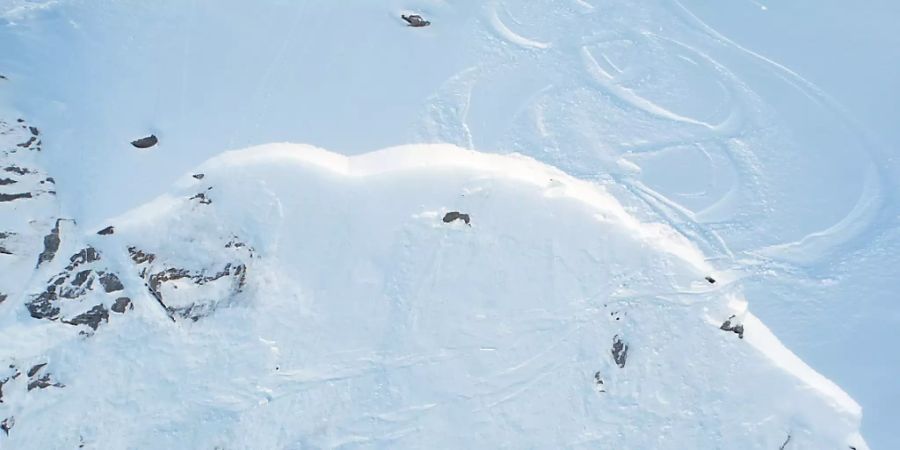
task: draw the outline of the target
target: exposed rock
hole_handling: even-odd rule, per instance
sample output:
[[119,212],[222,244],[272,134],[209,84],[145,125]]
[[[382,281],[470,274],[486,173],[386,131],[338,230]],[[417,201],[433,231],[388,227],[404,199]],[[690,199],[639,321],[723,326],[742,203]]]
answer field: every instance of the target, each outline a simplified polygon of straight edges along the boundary
[[420,15],[413,14],[408,16],[406,15],[401,15],[401,18],[407,22],[409,26],[414,27],[425,27],[430,26],[431,22],[423,19]]
[[465,224],[470,225],[470,217],[468,214],[464,214],[457,211],[453,211],[445,214],[443,218],[443,223],[449,223],[453,222],[457,220],[461,220],[465,222]]
[[137,264],[142,264],[146,262],[151,263],[155,260],[155,255],[151,253],[146,253],[140,250],[133,246],[127,248],[133,261]]
[[628,345],[621,340],[617,334],[613,339],[612,354],[615,362],[619,368],[624,368],[626,363],[628,350]]
[[134,308],[131,300],[127,297],[120,297],[115,300],[115,302],[111,308],[112,311],[118,313],[124,313],[128,309],[130,310]]
[[7,299],[7,295],[0,293],[0,304],[1,304]]
[[37,264],[38,268],[42,263],[52,261],[59,248],[60,243],[59,230],[60,219],[57,219],[56,224],[49,234],[44,237],[44,249],[40,255]]
[[743,339],[744,332],[744,328],[742,324],[732,323],[736,316],[732,315],[720,326],[720,330],[729,331],[738,334],[739,338]]
[[198,180],[202,180],[205,176],[205,174],[201,173],[196,174],[192,175],[192,177]]
[[95,262],[100,260],[101,258],[100,254],[94,248],[89,246],[81,250],[70,258],[70,263],[67,267],[67,270],[72,270],[77,267],[83,264]]
[[0,178],[0,186],[7,185],[9,185],[17,183],[17,181],[10,178]]
[[26,193],[8,194],[4,194],[0,193],[0,202],[9,202],[21,199],[32,198],[33,196],[31,192],[24,192]]
[[114,227],[112,226],[108,226],[97,232],[98,235],[110,235],[114,234]]
[[17,146],[23,148],[27,148],[31,146],[37,139],[36,137],[32,136],[26,142],[17,144]]
[[32,366],[27,372],[27,376],[30,378],[34,376],[36,374],[48,364],[46,363],[42,363]]
[[101,273],[99,279],[100,283],[103,287],[105,292],[109,293],[114,292],[120,291],[124,289],[124,287],[117,275],[110,273]]
[[154,135],[151,134],[150,136],[144,137],[131,142],[133,146],[140,149],[144,149],[149,148],[155,146],[158,142],[158,138]]
[[788,434],[786,439],[782,444],[779,449],[780,450],[785,450],[792,437],[791,434]]
[[60,309],[53,304],[58,298],[52,285],[48,290],[36,296],[26,303],[26,306],[31,316],[36,319],[42,319],[55,320],[59,317]]
[[107,309],[102,304],[95,306],[88,311],[79,315],[69,321],[65,322],[72,325],[89,325],[93,330],[97,329],[101,321],[108,322],[109,314]]
[[26,168],[22,168],[14,165],[12,165],[5,168],[4,169],[5,173],[6,172],[14,173],[21,176],[24,175],[33,173],[35,173],[30,170]]
[[14,417],[9,417],[0,422],[0,430],[1,430],[7,435],[9,435],[9,431],[13,428],[15,424],[15,420]]
[[710,276],[706,276],[705,279],[708,283],[713,284],[717,283],[716,282],[716,280]]
[[40,133],[38,128],[30,125],[29,130],[33,136],[39,136]]

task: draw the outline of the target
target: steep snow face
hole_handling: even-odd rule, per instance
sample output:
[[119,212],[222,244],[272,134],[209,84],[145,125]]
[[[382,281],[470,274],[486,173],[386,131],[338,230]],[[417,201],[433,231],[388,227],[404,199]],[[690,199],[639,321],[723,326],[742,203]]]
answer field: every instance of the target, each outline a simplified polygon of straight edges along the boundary
[[[867,448],[858,434],[859,408],[847,395],[792,356],[745,308],[745,303],[726,275],[709,284],[710,268],[697,248],[668,227],[637,222],[604,189],[528,158],[485,154],[448,146],[407,146],[350,158],[313,147],[284,144],[225,153],[184,176],[170,193],[110,221],[104,233],[73,236],[74,246],[92,247],[121,279],[134,300],[126,313],[104,318],[97,327],[45,320],[23,323],[7,308],[2,329],[25,333],[1,357],[13,363],[2,410],[15,414],[15,427],[4,439],[11,448],[55,448],[81,444],[103,448],[299,448],[370,447],[413,448],[509,447],[624,448],[775,448],[789,440],[793,448]],[[47,387],[28,391],[24,378],[45,375]]]

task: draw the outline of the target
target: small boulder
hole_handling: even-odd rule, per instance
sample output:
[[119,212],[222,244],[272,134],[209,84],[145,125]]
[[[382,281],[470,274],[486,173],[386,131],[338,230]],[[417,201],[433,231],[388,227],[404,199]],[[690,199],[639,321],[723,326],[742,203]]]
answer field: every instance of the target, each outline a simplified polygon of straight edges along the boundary
[[716,280],[710,276],[706,276],[705,279],[708,283],[713,284],[717,283],[716,282]]
[[149,148],[154,146],[158,144],[158,139],[155,135],[151,134],[150,136],[144,137],[131,142],[133,146],[140,149],[144,149]]
[[198,180],[202,180],[205,176],[205,174],[201,173],[197,173],[199,174],[193,174],[192,177]]
[[411,15],[401,15],[401,18],[407,22],[408,26],[415,27],[423,27],[430,26],[431,22],[423,19],[420,15],[413,14]]
[[98,235],[110,235],[114,234],[114,228],[113,226],[109,226],[97,232]]
[[467,214],[461,213],[457,211],[453,211],[445,214],[443,218],[443,223],[449,223],[453,222],[457,220],[462,220],[465,224],[470,225],[470,216]]

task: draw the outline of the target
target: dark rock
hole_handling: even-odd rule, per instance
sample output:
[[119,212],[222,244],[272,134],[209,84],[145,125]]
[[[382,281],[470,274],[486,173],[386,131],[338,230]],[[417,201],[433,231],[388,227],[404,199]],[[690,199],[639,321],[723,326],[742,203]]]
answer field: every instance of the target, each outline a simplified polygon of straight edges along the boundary
[[461,220],[465,222],[468,226],[470,223],[470,217],[468,214],[464,214],[457,211],[453,211],[445,214],[443,218],[443,223],[450,223],[457,220]]
[[1,246],[0,247],[0,254],[11,255],[13,255],[13,253],[5,248]]
[[4,194],[0,193],[0,202],[9,202],[21,199],[31,198],[34,196],[29,192],[24,193],[10,194]]
[[73,325],[89,325],[93,330],[97,329],[101,321],[108,322],[109,312],[102,304],[95,306],[88,311],[75,317],[66,323]]
[[628,345],[621,340],[617,334],[613,339],[612,354],[615,362],[619,368],[624,368],[626,363],[628,350]]
[[202,180],[205,176],[203,173],[200,173],[192,175],[192,177],[198,180]]
[[742,324],[733,324],[731,321],[735,319],[735,315],[731,315],[720,327],[721,330],[732,332],[738,335],[740,339],[743,339],[744,332],[744,328]]
[[715,282],[717,281],[713,278],[709,276],[706,276],[705,279],[708,283],[713,284],[717,283]]
[[414,27],[423,27],[430,26],[431,22],[423,19],[420,15],[413,14],[408,16],[404,15],[401,15],[401,18],[407,22],[409,26]]
[[21,176],[24,175],[33,173],[31,170],[13,165],[5,168],[4,169],[5,172],[14,173]]
[[37,364],[31,367],[27,372],[27,376],[30,378],[32,377],[36,374],[48,364],[46,363],[40,363],[42,364]]
[[115,302],[111,308],[112,311],[118,313],[124,313],[128,309],[133,309],[133,305],[128,297],[120,297],[115,300]]
[[0,293],[0,304],[1,304],[7,299],[7,295]]
[[49,234],[44,237],[44,249],[39,256],[37,267],[39,267],[42,263],[52,261],[55,256],[60,244],[59,229],[60,219],[58,219],[54,227]]
[[144,149],[149,148],[155,146],[158,142],[158,138],[154,135],[151,134],[150,136],[144,137],[131,142],[132,145],[137,148]]
[[99,282],[103,287],[105,292],[110,293],[120,291],[124,289],[124,287],[117,275],[110,273],[102,273],[99,278]]
[[52,177],[47,177],[46,180],[48,182],[55,184],[55,179]]
[[97,232],[98,235],[110,235],[114,234],[114,228],[113,226],[109,226]]
[[9,417],[0,422],[0,430],[1,430],[7,435],[9,435],[9,431],[14,427],[15,421],[14,417]]
[[6,80],[9,79],[5,76],[1,74],[0,75],[0,80]]
[[40,133],[38,128],[33,126],[30,126],[29,129],[32,135],[34,136],[38,136]]
[[0,178],[0,186],[7,185],[9,185],[17,183],[17,181],[10,178]]

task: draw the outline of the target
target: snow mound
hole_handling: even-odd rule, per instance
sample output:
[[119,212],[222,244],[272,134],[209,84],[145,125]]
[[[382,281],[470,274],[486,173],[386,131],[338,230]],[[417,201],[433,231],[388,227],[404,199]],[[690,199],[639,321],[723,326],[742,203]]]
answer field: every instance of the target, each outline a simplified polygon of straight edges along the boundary
[[[399,147],[351,157],[304,145],[275,144],[221,154],[184,176],[169,193],[108,222],[114,233],[84,235],[72,248],[90,245],[104,255],[104,269],[117,272],[135,309],[79,337],[70,326],[46,320],[0,330],[26,331],[30,337],[0,355],[24,368],[40,354],[59,387],[31,392],[16,384],[9,403],[0,404],[0,414],[15,415],[15,426],[4,439],[14,448],[53,448],[84,444],[104,448],[529,448],[777,448],[788,440],[792,448],[867,448],[858,433],[860,409],[844,392],[797,360],[751,313],[726,274],[714,274],[699,250],[668,226],[639,222],[599,185],[579,180],[527,157],[481,153],[445,145]],[[5,308],[5,323],[17,312]]]

